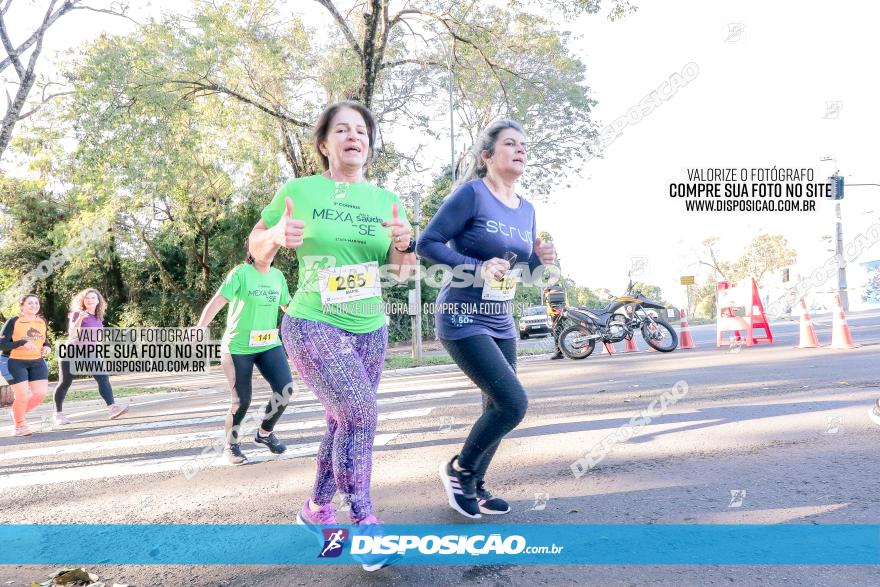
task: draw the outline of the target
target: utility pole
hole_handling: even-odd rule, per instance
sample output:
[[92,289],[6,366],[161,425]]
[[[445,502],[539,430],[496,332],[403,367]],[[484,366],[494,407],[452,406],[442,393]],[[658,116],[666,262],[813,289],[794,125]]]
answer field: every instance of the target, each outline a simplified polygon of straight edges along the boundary
[[[420,363],[423,357],[422,318],[421,275],[421,268],[419,264],[416,269],[415,287],[412,294],[413,299],[410,304],[414,301],[416,306],[412,318],[413,343],[412,356]],[[440,37],[438,38],[447,60],[447,81],[450,134],[450,171],[453,185],[456,179],[455,158],[454,119],[454,101],[453,88],[454,80],[452,62],[452,53]],[[415,237],[417,241],[420,233],[421,213],[421,194],[416,192],[414,200],[414,209]]]
[[842,307],[845,312],[849,312],[846,271],[846,263],[843,252],[843,235],[841,209],[841,204],[838,200],[835,204],[836,226],[836,252],[838,267],[838,292],[841,302]]
[[454,184],[456,179],[454,133],[453,86],[452,56],[450,51],[446,49],[448,76],[447,74],[448,84],[448,102],[450,122],[450,164],[452,183]]
[[867,186],[880,187],[880,184],[868,183],[855,183],[845,184],[844,179],[836,173],[830,178],[832,181],[832,193],[836,202],[835,206],[836,220],[836,252],[838,260],[838,291],[843,309],[847,312],[849,311],[848,296],[846,274],[846,263],[843,252],[843,236],[841,210],[841,201],[844,195],[844,184],[847,187],[856,187]]
[[[423,355],[422,322],[421,281],[421,268],[420,263],[415,268],[416,272],[415,287],[413,291],[413,296],[415,304],[412,316],[412,321],[413,343],[412,355],[417,362],[421,362]],[[420,197],[417,192],[415,199],[414,206],[414,219],[415,237],[418,241],[420,230],[421,215]]]
[[836,171],[829,179],[832,196],[835,201],[835,214],[836,256],[838,267],[838,295],[840,299],[841,305],[844,311],[849,311],[846,272],[846,262],[843,253],[843,236],[841,206],[841,201],[844,196],[844,178],[840,176],[838,171]]
[[[837,170],[828,178],[831,188],[832,197],[835,201],[835,225],[836,257],[838,268],[838,293],[842,307],[845,312],[849,312],[846,271],[846,263],[843,251],[843,230],[842,226],[841,201],[844,196],[844,182],[843,177],[839,176],[839,170]],[[832,161],[836,164],[836,158],[832,157],[822,157],[820,161]]]

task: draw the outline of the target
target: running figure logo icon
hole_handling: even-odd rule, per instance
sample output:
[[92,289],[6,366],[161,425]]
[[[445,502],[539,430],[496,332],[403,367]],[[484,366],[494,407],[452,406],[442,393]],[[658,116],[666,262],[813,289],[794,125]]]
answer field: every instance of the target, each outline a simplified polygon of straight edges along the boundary
[[348,529],[323,529],[324,540],[324,544],[318,558],[333,558],[338,557],[342,554],[343,547],[348,538]]

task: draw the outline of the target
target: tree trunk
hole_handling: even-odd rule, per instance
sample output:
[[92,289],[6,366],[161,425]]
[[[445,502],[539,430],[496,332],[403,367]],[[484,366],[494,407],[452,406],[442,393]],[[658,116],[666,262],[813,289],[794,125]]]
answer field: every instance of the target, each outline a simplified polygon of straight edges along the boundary
[[174,290],[182,301],[192,310],[194,314],[198,315],[201,309],[189,296],[178,283],[177,284],[165,268],[160,257],[153,247],[151,243],[142,229],[136,228],[137,234],[145,244],[150,255],[156,263],[159,269],[159,276],[161,281],[168,287]]
[[369,0],[364,13],[365,26],[363,40],[361,44],[362,81],[357,98],[367,107],[371,108],[376,85],[377,76],[382,64],[388,23],[387,4],[388,0]]
[[207,300],[210,286],[211,271],[209,261],[209,241],[210,233],[206,231],[202,231],[203,246],[200,263],[201,262],[203,277],[201,292],[201,298]]
[[0,129],[0,161],[10,142],[15,125],[18,121],[27,97],[35,82],[36,76],[31,68],[26,74],[20,85],[15,97],[4,117]]
[[111,233],[108,249],[108,264],[106,269],[107,291],[107,295],[108,299],[112,299],[114,306],[121,305],[128,302],[128,294],[123,275],[115,237]]

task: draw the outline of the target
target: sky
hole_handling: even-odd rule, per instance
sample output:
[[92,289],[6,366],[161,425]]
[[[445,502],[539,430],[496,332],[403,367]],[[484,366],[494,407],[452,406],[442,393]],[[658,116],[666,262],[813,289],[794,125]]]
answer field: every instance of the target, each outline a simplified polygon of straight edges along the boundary
[[[688,167],[785,167],[814,169],[817,182],[838,169],[848,183],[880,183],[880,111],[877,107],[880,85],[873,63],[880,52],[880,39],[874,29],[880,17],[880,4],[852,1],[703,2],[694,0],[660,2],[638,1],[639,11],[613,23],[598,14],[572,22],[573,48],[587,66],[587,82],[598,104],[593,115],[600,128],[618,118],[688,64],[695,64],[699,74],[637,123],[627,126],[603,154],[572,170],[573,188],[553,193],[548,203],[536,202],[539,229],[553,234],[564,271],[580,285],[623,292],[633,258],[645,260],[639,280],[661,286],[667,300],[683,305],[686,292],[678,283],[680,275],[705,275],[707,269],[696,264],[705,237],[719,236],[721,256],[732,261],[759,232],[784,235],[799,255],[795,273],[807,274],[832,254],[822,236],[834,234],[834,205],[824,200],[811,213],[685,213],[682,202],[668,196],[670,182],[686,181]],[[125,21],[91,12],[59,20],[46,49],[50,68],[53,53],[74,47],[105,30],[122,33],[135,26]],[[848,187],[842,207],[845,242],[880,218],[880,187]],[[33,20],[44,1],[15,0],[9,22]],[[155,1],[136,8],[137,17],[180,8],[181,2]],[[448,160],[448,141],[436,146],[437,161]],[[880,258],[880,244],[863,254],[859,262]],[[326,19],[317,3],[304,3],[315,19]],[[448,125],[441,109],[436,124]],[[571,153],[575,165],[584,153]],[[830,112],[827,102],[837,103]]]
[[[689,213],[667,193],[670,181],[685,180],[687,167],[780,167],[813,168],[818,179],[838,170],[851,183],[880,183],[880,111],[876,108],[880,79],[868,64],[880,51],[880,40],[873,29],[880,16],[880,5],[863,2],[723,2],[674,1],[670,2],[639,2],[639,12],[615,23],[592,17],[578,22],[581,38],[575,45],[587,66],[588,81],[599,104],[594,113],[605,125],[621,115],[690,61],[699,65],[699,75],[605,149],[605,158],[591,160],[584,168],[579,188],[559,193],[557,210],[540,210],[542,226],[554,233],[561,256],[570,258],[563,268],[578,280],[623,289],[630,257],[647,257],[647,268],[640,280],[661,286],[668,299],[684,298],[678,277],[706,271],[690,264],[705,237],[718,236],[724,256],[733,260],[759,231],[783,234],[798,252],[799,265],[811,269],[832,254],[820,236],[834,233],[834,205],[823,201],[813,213]],[[880,217],[880,188],[854,187],[846,190],[842,206],[845,241]],[[618,230],[591,228],[611,217],[619,218]],[[827,101],[841,102],[837,118],[828,118]],[[880,258],[877,245],[860,260]],[[837,163],[819,161],[824,156],[834,157]]]

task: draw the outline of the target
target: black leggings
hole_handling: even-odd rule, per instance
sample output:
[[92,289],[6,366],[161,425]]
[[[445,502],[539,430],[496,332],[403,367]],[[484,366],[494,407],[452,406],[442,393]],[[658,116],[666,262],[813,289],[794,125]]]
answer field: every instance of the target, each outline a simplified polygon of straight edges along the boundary
[[487,335],[478,335],[456,340],[440,339],[443,345],[460,368],[483,392],[483,412],[472,428],[459,455],[459,463],[461,467],[475,472],[478,481],[482,481],[486,471],[503,437],[512,430],[522,421],[528,406],[527,396],[516,375],[516,340],[495,338]]
[[[54,392],[54,400],[57,412],[62,412],[63,403],[67,393],[73,381],[73,376],[71,373],[70,361],[63,360],[59,361],[60,369],[60,380]],[[98,390],[102,398],[108,406],[113,405],[114,401],[112,387],[106,374],[94,374],[92,376],[98,385]]]
[[293,391],[292,378],[286,355],[280,345],[269,350],[253,354],[237,355],[222,354],[221,360],[232,390],[232,399],[225,423],[226,442],[234,444],[239,443],[239,430],[250,406],[252,395],[252,375],[254,365],[273,390],[273,397],[267,402],[261,427],[270,433],[286,408]]

